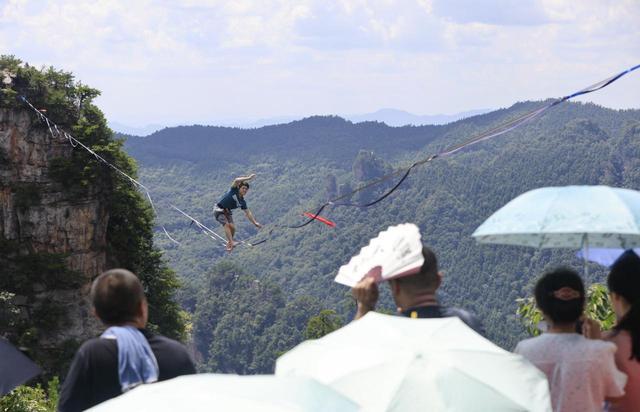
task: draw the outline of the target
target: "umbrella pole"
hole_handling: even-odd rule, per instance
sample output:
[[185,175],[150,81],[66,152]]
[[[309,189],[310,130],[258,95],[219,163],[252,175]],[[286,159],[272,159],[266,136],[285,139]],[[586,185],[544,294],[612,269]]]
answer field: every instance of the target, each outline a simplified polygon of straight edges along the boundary
[[589,235],[585,234],[583,240],[583,256],[584,264],[585,280],[589,278],[588,257],[589,249],[588,236]]

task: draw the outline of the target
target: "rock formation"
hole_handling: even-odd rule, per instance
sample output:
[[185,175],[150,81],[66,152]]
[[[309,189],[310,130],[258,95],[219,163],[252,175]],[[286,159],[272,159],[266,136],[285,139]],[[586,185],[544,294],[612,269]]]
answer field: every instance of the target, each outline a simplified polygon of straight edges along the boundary
[[[98,325],[91,315],[87,299],[89,285],[92,279],[106,268],[106,234],[109,215],[104,202],[99,201],[101,187],[90,187],[84,196],[70,195],[49,173],[53,159],[69,159],[74,150],[64,138],[51,136],[49,129],[28,110],[0,108],[0,265],[0,288],[13,293],[11,304],[19,310],[19,318],[29,325],[50,323],[37,328],[34,347],[44,350],[50,349],[62,342],[78,342],[96,334]],[[6,284],[12,280],[27,277],[24,285]],[[66,281],[56,282],[52,274],[62,275]],[[49,319],[52,311],[61,316]],[[0,334],[9,334],[17,332],[0,330]],[[29,273],[29,264],[35,273]]]

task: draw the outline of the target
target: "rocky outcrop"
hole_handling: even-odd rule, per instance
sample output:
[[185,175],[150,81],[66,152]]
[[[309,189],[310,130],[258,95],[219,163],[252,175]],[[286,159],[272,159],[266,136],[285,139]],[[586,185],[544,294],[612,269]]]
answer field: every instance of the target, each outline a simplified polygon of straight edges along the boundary
[[338,193],[338,189],[337,180],[335,175],[330,174],[325,177],[325,197],[328,201],[329,200],[336,197]]
[[376,157],[372,151],[360,150],[353,163],[352,167],[353,175],[356,181],[360,182],[369,181],[381,177],[389,170],[389,166],[385,163],[383,159]]
[[[48,307],[55,307],[60,314],[59,322],[47,328],[38,329],[37,346],[45,347],[71,340],[81,341],[97,332],[99,326],[90,314],[87,298],[90,281],[106,268],[106,233],[109,214],[104,204],[99,198],[100,188],[90,188],[84,196],[72,196],[62,189],[62,185],[50,177],[49,171],[53,159],[70,159],[73,149],[64,138],[52,138],[48,128],[27,110],[0,109],[0,240],[5,247],[0,251],[3,263],[10,262],[0,269],[1,279],[11,279],[23,276],[32,276],[31,281],[14,290],[13,303],[21,310],[21,317],[31,324],[44,321],[35,317],[48,315]],[[9,264],[19,260],[23,262],[36,261],[43,256],[57,256],[65,264],[63,268],[55,268],[54,272],[75,276],[74,281],[59,284],[36,274],[30,275],[23,266]],[[5,285],[8,290],[13,285]],[[13,273],[21,270],[26,273]]]

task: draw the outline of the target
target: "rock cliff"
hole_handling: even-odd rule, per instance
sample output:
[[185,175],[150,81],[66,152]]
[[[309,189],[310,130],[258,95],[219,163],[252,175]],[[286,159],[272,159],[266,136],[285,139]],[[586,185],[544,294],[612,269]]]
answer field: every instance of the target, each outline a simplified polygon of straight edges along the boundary
[[[104,202],[100,201],[101,187],[92,186],[84,195],[70,195],[61,184],[50,176],[51,161],[70,158],[74,150],[65,139],[52,137],[47,127],[39,121],[32,111],[25,109],[0,109],[0,287],[11,292],[10,303],[17,310],[17,318],[25,325],[37,325],[28,337],[17,337],[22,341],[30,339],[28,346],[46,351],[55,349],[63,342],[79,342],[97,333],[98,324],[90,314],[87,298],[90,281],[106,267],[106,237],[109,215]],[[0,331],[0,334],[16,334],[16,330]]]

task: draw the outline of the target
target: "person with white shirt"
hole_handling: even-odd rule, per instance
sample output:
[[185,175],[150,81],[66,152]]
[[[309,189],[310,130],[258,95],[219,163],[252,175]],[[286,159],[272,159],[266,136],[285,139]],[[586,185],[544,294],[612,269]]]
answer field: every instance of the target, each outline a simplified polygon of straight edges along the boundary
[[539,336],[523,340],[515,347],[515,353],[521,354],[547,375],[549,383],[553,410],[557,412],[591,412],[602,411],[605,400],[618,398],[624,395],[624,389],[627,379],[626,375],[618,370],[615,363],[616,346],[612,343],[600,340],[588,339],[577,332],[577,325],[583,313],[585,301],[585,287],[580,277],[573,269],[559,268],[543,275],[536,284],[534,292],[537,307],[541,310],[548,325],[548,330]]

